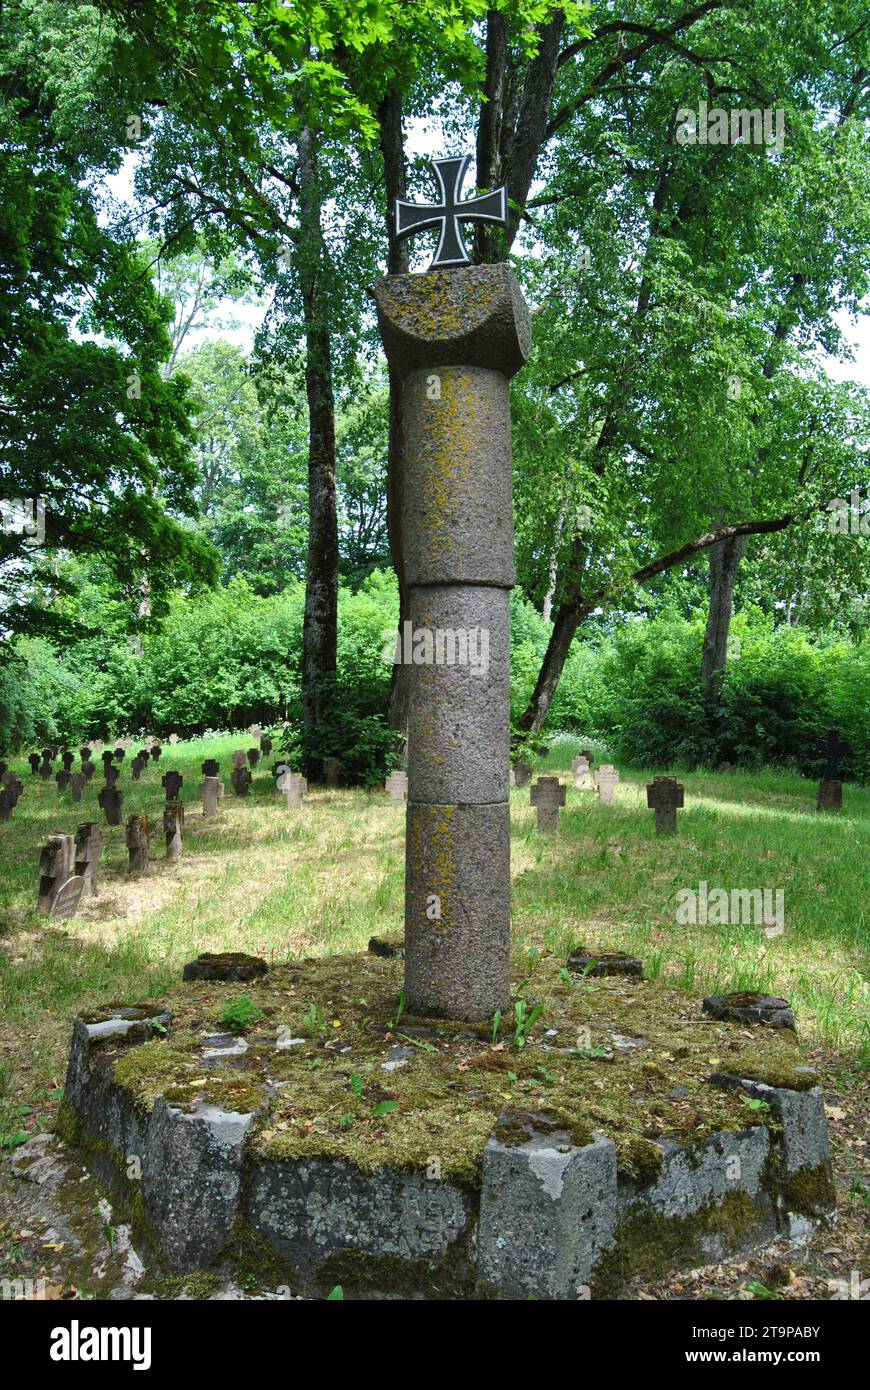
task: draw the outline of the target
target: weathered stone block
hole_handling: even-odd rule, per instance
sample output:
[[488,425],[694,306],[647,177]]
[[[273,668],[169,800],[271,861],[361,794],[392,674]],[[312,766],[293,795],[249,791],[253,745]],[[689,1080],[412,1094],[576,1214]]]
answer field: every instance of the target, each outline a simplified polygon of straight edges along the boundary
[[453,1247],[473,1226],[476,1213],[472,1195],[447,1180],[428,1179],[425,1173],[383,1167],[372,1174],[333,1158],[315,1158],[290,1162],[264,1159],[255,1164],[246,1211],[251,1227],[308,1282],[315,1278],[319,1265],[340,1255],[352,1255],[370,1262],[400,1260],[418,1268],[417,1277],[444,1261]]
[[510,828],[508,803],[480,806],[408,805],[406,845],[405,943],[407,1009],[412,1014],[474,1020],[490,1019],[503,1006],[509,992],[510,856]]
[[410,619],[414,631],[432,634],[434,661],[415,666],[409,706],[409,781],[415,801],[434,804],[461,803],[480,804],[507,800],[509,793],[509,730],[504,714],[509,695],[509,591],[472,585],[413,589],[410,600]]
[[[482,1290],[504,1298],[522,1299],[531,1294],[543,1299],[574,1300],[583,1296],[584,1287],[603,1251],[614,1243],[617,1223],[617,1153],[611,1140],[597,1134],[588,1145],[576,1146],[567,1131],[541,1124],[546,1118],[508,1116],[490,1140],[484,1152],[478,1244],[478,1273]],[[521,1132],[504,1141],[499,1134],[519,1126]]]
[[226,1245],[236,1217],[240,1187],[240,1172],[245,1141],[254,1115],[230,1112],[201,1102],[182,1112],[158,1097],[148,1124],[147,1147],[142,1172],[142,1198],[161,1262],[167,1269],[179,1271],[209,1267],[217,1258]]

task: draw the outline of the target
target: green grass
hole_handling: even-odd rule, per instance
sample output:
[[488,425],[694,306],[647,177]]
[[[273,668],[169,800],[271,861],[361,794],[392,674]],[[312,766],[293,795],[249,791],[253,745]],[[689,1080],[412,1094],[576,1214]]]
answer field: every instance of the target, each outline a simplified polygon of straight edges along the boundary
[[[121,777],[124,816],[144,811],[154,822],[149,875],[128,879],[123,827],[105,829],[101,890],[71,922],[54,924],[36,914],[38,849],[49,832],[71,833],[82,820],[98,819],[99,770],[79,806],[33,776],[24,761],[12,762],[27,787],[10,824],[0,825],[0,1049],[15,1080],[15,1102],[41,1106],[62,1081],[71,1024],[76,1012],[110,1000],[155,997],[178,980],[183,963],[202,951],[240,950],[278,961],[365,948],[370,936],[402,933],[404,815],[381,794],[313,788],[302,812],[287,812],[264,759],[248,798],[235,798],[229,785],[230,752],[251,742],[244,736],[176,745],[135,784],[125,764]],[[657,771],[622,768],[616,804],[609,808],[570,787],[558,835],[539,835],[527,791],[512,792],[513,927],[517,949],[539,948],[563,957],[573,944],[641,953],[649,976],[701,994],[754,987],[781,993],[793,1001],[802,1033],[851,1059],[870,1061],[870,923],[868,919],[870,789],[846,786],[841,816],[815,814],[815,784],[786,773],[684,774],[686,801],[676,836],[657,837],[645,800],[645,783]],[[680,926],[675,917],[677,889],[697,886],[703,878],[711,887],[784,889],[786,932],[770,941],[759,926]],[[161,774],[168,768],[183,772],[187,818],[182,861],[170,866],[163,855]],[[197,790],[204,757],[218,757],[227,790],[219,821],[204,822]],[[545,770],[566,773],[576,742],[562,739],[553,742]],[[6,1114],[0,1085],[0,1124],[10,1124]]]

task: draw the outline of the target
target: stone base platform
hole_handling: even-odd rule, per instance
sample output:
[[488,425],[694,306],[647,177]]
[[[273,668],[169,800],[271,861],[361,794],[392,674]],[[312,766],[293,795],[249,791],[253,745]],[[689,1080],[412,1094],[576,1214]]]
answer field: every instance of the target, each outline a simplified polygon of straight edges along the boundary
[[557,960],[542,964],[528,991],[545,1011],[521,1047],[505,1025],[479,1030],[405,1017],[400,1006],[401,963],[364,955],[278,967],[242,987],[261,1014],[244,1037],[220,1031],[218,1021],[232,986],[199,981],[182,984],[160,1006],[110,1007],[77,1020],[58,1129],[129,1215],[138,1252],[162,1272],[260,1270],[263,1279],[318,1298],[342,1283],[345,1298],[522,1299],[616,1298],[631,1278],[716,1261],[832,1217],[834,1201],[822,1094],[791,1035],[704,1019],[698,1001],[641,980],[609,977],[566,984]]

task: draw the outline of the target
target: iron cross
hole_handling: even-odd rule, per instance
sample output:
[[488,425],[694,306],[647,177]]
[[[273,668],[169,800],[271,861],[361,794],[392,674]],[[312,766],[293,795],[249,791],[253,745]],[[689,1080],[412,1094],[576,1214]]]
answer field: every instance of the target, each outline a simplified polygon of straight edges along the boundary
[[460,230],[460,222],[466,220],[507,224],[506,186],[460,202],[461,189],[471,160],[470,154],[465,156],[431,160],[439,186],[441,198],[440,203],[418,205],[399,199],[395,199],[395,221],[397,237],[403,238],[425,228],[436,227],[440,229],[439,242],[430,268],[460,266],[471,263]]

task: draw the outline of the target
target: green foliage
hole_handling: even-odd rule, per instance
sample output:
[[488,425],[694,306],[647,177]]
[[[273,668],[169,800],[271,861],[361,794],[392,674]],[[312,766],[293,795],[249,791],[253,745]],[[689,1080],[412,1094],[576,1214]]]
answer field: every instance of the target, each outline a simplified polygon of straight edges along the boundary
[[519,997],[514,1003],[515,1025],[513,1040],[515,1046],[519,1051],[524,1047],[535,1024],[544,1012],[544,1006],[540,1004],[530,1008],[528,1002],[524,997]]
[[0,406],[3,418],[0,497],[44,500],[44,536],[28,537],[9,528],[0,529],[0,591],[5,633],[64,631],[56,600],[67,591],[56,563],[63,552],[99,557],[132,601],[141,601],[143,584],[148,586],[150,613],[156,614],[175,585],[214,579],[215,553],[182,522],[193,515],[196,471],[187,446],[190,434],[184,377],[167,380],[160,370],[170,351],[166,308],[144,272],[142,253],[130,230],[107,226],[96,183],[122,156],[125,117],[136,91],[108,78],[113,55],[128,42],[91,4],[15,0],[3,8],[0,29],[0,318]]
[[262,1016],[262,1011],[252,1000],[249,996],[241,995],[229,998],[226,1002],[223,1011],[219,1016],[218,1022],[232,1033],[240,1035],[248,1031]]
[[705,622],[665,612],[653,620],[631,622],[594,644],[575,644],[551,712],[552,724],[603,739],[615,756],[645,767],[686,767],[728,760],[747,767],[790,766],[809,775],[819,775],[825,764],[821,746],[830,727],[838,727],[853,751],[840,762],[845,778],[870,777],[870,637],[854,645],[843,638],[815,636],[802,629],[779,627],[758,612],[738,614],[732,627],[733,645],[715,715],[705,707],[698,679]]

